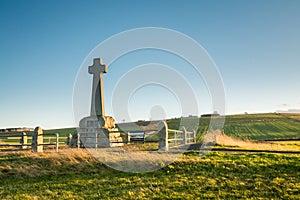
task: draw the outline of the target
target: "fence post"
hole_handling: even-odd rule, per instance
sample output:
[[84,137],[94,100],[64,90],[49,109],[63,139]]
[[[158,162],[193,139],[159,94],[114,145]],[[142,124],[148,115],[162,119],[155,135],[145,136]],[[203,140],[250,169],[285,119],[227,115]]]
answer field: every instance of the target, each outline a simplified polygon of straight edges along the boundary
[[58,152],[59,144],[59,135],[60,134],[56,133],[56,152]]
[[183,125],[180,129],[182,131],[183,139],[183,144],[186,145],[188,143],[187,140],[189,137],[188,138],[188,133]]
[[80,135],[81,134],[77,133],[77,147],[79,150],[80,146]]
[[36,127],[33,134],[32,139],[32,151],[35,152],[43,152],[43,131],[41,127]]
[[167,121],[161,121],[158,126],[158,129],[159,133],[158,131],[159,141],[159,150],[169,151],[167,150],[169,150],[168,139],[168,126],[166,122]]
[[21,136],[20,143],[21,144],[20,149],[27,149],[27,143],[28,139],[27,141],[27,136],[25,132],[23,132]]
[[131,136],[130,132],[127,132],[126,137],[126,143],[129,144],[130,144]]
[[66,142],[69,147],[73,147],[72,146],[73,137],[72,134],[69,134],[67,138],[67,142]]
[[196,143],[196,131],[194,129],[193,132],[194,143]]
[[96,131],[95,136],[95,148],[97,151],[98,145],[98,133]]

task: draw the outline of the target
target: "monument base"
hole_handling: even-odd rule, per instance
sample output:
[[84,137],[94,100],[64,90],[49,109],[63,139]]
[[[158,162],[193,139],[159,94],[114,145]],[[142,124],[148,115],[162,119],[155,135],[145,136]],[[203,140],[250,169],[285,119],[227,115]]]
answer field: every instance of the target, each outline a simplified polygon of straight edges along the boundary
[[120,133],[117,128],[114,128],[114,124],[109,128],[104,128],[104,125],[101,119],[105,118],[104,117],[94,116],[84,117],[80,122],[80,127],[78,130],[80,137],[81,144],[86,148],[102,148],[124,146],[123,140]]

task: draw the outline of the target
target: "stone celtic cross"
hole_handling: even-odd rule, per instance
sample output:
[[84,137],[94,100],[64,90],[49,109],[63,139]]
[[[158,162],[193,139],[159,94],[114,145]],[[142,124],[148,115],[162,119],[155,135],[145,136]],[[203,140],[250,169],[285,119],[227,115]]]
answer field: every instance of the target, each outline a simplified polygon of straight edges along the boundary
[[102,79],[103,73],[107,73],[108,69],[106,65],[102,64],[102,59],[100,58],[95,58],[93,61],[93,65],[88,67],[88,72],[93,75],[92,95],[91,108],[91,116],[105,116],[104,101],[104,92],[103,81]]

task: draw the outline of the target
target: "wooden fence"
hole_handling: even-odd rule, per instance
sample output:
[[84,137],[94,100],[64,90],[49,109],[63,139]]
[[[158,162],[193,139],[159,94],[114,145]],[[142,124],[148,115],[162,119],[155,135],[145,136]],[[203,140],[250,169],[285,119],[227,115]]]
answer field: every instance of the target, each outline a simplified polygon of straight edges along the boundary
[[[50,133],[44,134],[42,128],[40,127],[36,127],[33,133],[19,132],[13,132],[1,133],[0,136],[0,140],[2,137],[2,142],[0,142],[0,147],[16,147],[20,149],[30,149],[30,147],[33,152],[43,152],[44,146],[55,146],[56,152],[58,152],[59,144],[62,142],[59,142],[59,134],[57,133]],[[4,139],[13,141],[15,140],[20,142],[7,142],[3,143],[3,137]],[[47,140],[48,138],[48,142],[44,142],[44,140]],[[55,142],[51,141],[55,138]],[[44,136],[49,136],[47,137]]]

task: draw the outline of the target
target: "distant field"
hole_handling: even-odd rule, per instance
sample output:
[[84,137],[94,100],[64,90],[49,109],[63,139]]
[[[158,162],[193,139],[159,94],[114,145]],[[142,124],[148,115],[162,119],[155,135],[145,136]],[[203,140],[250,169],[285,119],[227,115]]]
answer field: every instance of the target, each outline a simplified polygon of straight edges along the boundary
[[253,154],[233,154],[211,153],[202,159],[197,152],[188,152],[175,162],[164,168],[150,173],[134,174],[117,171],[107,167],[95,159],[83,150],[69,150],[58,153],[0,153],[0,199],[300,199],[299,155]]
[[[226,122],[224,128],[225,134],[241,138],[246,138],[250,139],[259,140],[279,138],[291,138],[300,137],[300,120],[296,120],[294,117],[297,115],[293,114],[294,115],[285,114],[258,114],[254,115],[235,115],[226,117]],[[293,118],[290,118],[291,115]],[[298,115],[300,119],[300,115]]]
[[76,129],[77,128],[67,128],[63,129],[58,129],[44,130],[44,133],[59,133],[59,136],[62,137],[66,137],[70,134],[73,134]]
[[[234,115],[226,116],[225,120],[224,129],[225,134],[231,136],[238,138],[256,140],[261,140],[279,138],[300,138],[300,114],[286,114],[270,113],[268,114],[252,114]],[[199,123],[198,132],[198,137],[202,136],[207,131],[210,121],[210,117],[201,117]],[[180,123],[180,119],[172,119],[168,121],[169,128],[177,129]]]

